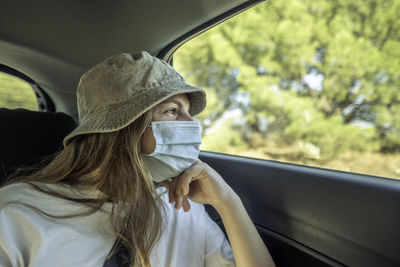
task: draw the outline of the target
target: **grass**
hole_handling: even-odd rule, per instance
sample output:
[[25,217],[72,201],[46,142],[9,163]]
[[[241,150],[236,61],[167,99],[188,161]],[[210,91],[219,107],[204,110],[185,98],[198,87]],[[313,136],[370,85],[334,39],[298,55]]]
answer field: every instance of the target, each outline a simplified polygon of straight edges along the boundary
[[214,150],[214,151],[229,154],[276,161],[292,163],[323,168],[343,171],[362,174],[378,176],[387,178],[400,179],[400,154],[386,154],[374,152],[364,152],[351,151],[340,155],[333,159],[327,160],[318,159],[310,157],[302,150],[297,145],[287,146],[278,145],[266,139],[264,144],[260,145],[256,148],[240,149],[236,149],[231,146],[219,151]]

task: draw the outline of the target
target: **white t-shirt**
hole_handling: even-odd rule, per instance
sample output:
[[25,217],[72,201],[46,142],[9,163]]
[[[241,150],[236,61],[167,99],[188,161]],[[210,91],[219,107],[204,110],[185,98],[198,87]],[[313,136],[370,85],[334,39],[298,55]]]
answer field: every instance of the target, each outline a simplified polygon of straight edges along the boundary
[[[110,251],[116,239],[112,229],[110,218],[111,204],[107,203],[98,211],[88,216],[64,219],[51,218],[17,202],[28,204],[52,215],[63,215],[74,214],[83,210],[83,206],[77,203],[45,194],[34,189],[30,185],[21,183],[8,186],[0,189],[0,267],[33,267],[62,266],[102,267],[106,257]],[[186,213],[181,210],[175,210],[172,205],[168,203],[168,195],[164,194],[162,198],[168,208],[165,217],[167,219],[161,237],[151,252],[150,257],[150,262],[153,267],[164,266],[182,267],[211,266],[235,266],[231,248],[225,236],[219,227],[208,215],[203,205],[190,201],[191,209]],[[101,192],[85,191],[77,191],[61,185],[46,185],[46,188],[74,197],[94,197]],[[157,190],[160,194],[166,188],[161,188]]]

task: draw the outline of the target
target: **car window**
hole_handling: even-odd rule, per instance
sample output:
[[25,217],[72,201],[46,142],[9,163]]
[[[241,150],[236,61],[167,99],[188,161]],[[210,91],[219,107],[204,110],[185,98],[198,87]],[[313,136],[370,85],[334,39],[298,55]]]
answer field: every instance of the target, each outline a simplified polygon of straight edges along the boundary
[[35,93],[29,83],[23,80],[12,75],[6,73],[0,72],[0,107],[12,109],[17,108],[21,108],[38,111],[38,101]]
[[204,128],[202,150],[259,158],[400,179],[400,22],[397,17],[400,12],[400,2],[394,0],[356,1],[275,0],[263,3],[188,41],[174,53],[174,66],[191,83],[204,87],[208,94],[208,106],[200,116]]

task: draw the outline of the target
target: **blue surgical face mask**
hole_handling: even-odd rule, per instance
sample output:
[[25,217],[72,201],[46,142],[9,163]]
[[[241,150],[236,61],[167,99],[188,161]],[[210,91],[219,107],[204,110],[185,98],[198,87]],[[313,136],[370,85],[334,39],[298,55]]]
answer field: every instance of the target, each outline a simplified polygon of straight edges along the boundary
[[201,138],[201,129],[199,121],[159,121],[157,122],[152,122],[152,128],[154,137],[156,142],[156,146],[154,152],[150,154],[143,154],[144,163],[149,169],[154,181],[159,182],[178,176],[192,165],[198,158],[200,150]]

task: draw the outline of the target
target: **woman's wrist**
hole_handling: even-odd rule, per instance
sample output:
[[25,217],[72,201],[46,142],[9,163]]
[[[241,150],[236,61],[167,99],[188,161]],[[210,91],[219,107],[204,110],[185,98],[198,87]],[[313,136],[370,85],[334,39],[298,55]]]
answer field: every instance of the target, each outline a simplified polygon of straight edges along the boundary
[[224,199],[214,204],[211,204],[220,215],[221,215],[226,212],[228,212],[232,209],[242,204],[240,197],[231,189],[230,189],[228,193],[224,197]]
[[274,263],[263,241],[257,231],[254,224],[248,214],[239,196],[234,192],[229,199],[214,206],[220,216],[225,228],[230,244],[231,244],[235,260],[236,266],[274,266]]

